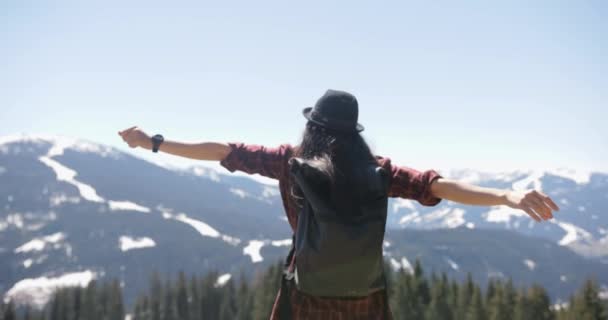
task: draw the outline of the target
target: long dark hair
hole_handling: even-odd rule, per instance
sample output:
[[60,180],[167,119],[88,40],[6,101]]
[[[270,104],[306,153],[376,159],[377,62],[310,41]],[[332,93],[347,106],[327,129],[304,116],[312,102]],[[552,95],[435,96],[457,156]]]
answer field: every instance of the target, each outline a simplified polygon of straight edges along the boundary
[[[334,188],[340,188],[343,186],[348,186],[357,170],[376,160],[369,146],[359,132],[345,133],[328,129],[311,122],[307,122],[301,142],[295,149],[294,156],[305,160],[312,161],[317,163],[317,167],[322,168],[324,173]],[[292,190],[291,195],[298,206],[303,206],[303,198],[302,193],[294,182],[292,184]]]

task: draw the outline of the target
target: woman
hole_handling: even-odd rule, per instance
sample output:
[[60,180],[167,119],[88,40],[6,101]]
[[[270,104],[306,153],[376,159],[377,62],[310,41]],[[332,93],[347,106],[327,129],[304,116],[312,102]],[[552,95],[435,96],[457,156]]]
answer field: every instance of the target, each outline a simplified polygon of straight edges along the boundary
[[131,148],[141,147],[193,159],[218,161],[231,172],[238,170],[251,174],[255,173],[278,180],[284,208],[294,235],[294,245],[286,262],[287,269],[271,315],[271,319],[391,319],[382,268],[382,244],[386,219],[387,197],[398,197],[416,200],[424,206],[435,206],[443,199],[465,204],[487,206],[504,205],[524,211],[537,222],[553,218],[552,210],[560,210],[550,198],[538,190],[518,191],[484,188],[444,178],[434,170],[419,171],[406,167],[393,165],[390,159],[374,156],[360,134],[364,127],[358,123],[358,104],[355,96],[342,91],[328,90],[312,108],[306,108],[303,112],[307,122],[302,141],[298,146],[282,145],[276,148],[238,143],[184,143],[164,140],[161,135],[149,136],[136,126],[118,133]]

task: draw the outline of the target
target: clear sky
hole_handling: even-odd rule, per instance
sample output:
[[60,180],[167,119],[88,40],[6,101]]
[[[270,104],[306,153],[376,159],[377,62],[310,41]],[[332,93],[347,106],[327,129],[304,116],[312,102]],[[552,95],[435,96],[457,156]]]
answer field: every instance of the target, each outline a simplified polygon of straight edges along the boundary
[[143,154],[147,150],[130,150],[117,135],[117,131],[136,124],[151,134],[162,133],[167,139],[190,141],[239,141],[269,145],[298,142],[304,123],[300,109],[312,105],[327,88],[347,90],[356,95],[360,104],[360,122],[366,126],[365,135],[376,152],[417,169],[474,168],[488,170],[568,167],[576,169],[608,171],[608,2],[604,1],[361,1],[224,1],[37,1],[0,1],[0,135],[22,133],[46,133],[79,137]]

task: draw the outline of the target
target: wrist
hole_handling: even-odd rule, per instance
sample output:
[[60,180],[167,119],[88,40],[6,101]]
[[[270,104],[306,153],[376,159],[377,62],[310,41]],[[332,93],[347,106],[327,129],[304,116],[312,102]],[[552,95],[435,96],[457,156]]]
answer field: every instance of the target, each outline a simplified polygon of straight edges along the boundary
[[151,148],[153,152],[158,152],[159,149],[161,145],[164,141],[164,137],[162,135],[158,134],[155,134],[157,135],[152,136],[149,140],[151,144]]
[[141,147],[145,149],[151,150],[153,146],[153,142],[152,142],[151,138],[148,137],[148,138],[142,140],[140,144],[140,148]]
[[499,193],[499,205],[505,205],[510,206],[509,196],[511,192],[510,190],[501,190]]

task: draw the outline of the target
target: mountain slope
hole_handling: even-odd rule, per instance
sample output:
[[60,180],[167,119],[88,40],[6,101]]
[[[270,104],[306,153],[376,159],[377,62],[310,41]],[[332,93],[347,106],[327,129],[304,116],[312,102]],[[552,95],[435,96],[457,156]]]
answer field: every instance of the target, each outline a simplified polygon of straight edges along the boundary
[[[277,188],[259,183],[247,178],[225,175],[204,167],[176,170],[161,167],[112,148],[85,141],[60,137],[38,136],[0,137],[0,291],[16,299],[43,302],[51,287],[66,284],[81,284],[94,278],[117,277],[124,283],[127,300],[145,288],[151,271],[174,273],[181,270],[191,273],[204,273],[211,270],[220,270],[223,278],[243,272],[250,275],[283,257],[289,248],[291,234],[283,213]],[[445,270],[458,278],[470,270],[481,282],[496,276],[512,276],[518,284],[536,280],[551,289],[554,297],[564,297],[580,284],[584,276],[597,274],[605,265],[600,262],[583,259],[555,242],[564,242],[563,227],[549,223],[528,228],[529,217],[495,214],[486,208],[459,207],[447,201],[436,207],[426,208],[406,200],[392,201],[385,257],[396,267],[419,256],[427,269]],[[606,189],[601,176],[593,177],[583,186],[541,179],[550,186],[597,189],[588,210],[596,210]],[[586,219],[573,217],[565,222],[581,229],[593,229]],[[515,232],[478,230],[486,227],[516,231],[546,237],[549,241],[524,237]],[[403,230],[404,226],[425,229],[441,227],[473,227],[443,231],[425,231]],[[588,193],[568,191],[573,206]],[[417,210],[421,218],[403,219]],[[584,243],[576,239],[566,244]],[[601,230],[591,236],[599,239]],[[497,216],[496,221],[488,221],[488,217]],[[536,232],[547,227],[553,228],[544,232]],[[520,174],[512,179],[525,179]],[[521,227],[513,227],[518,220]],[[510,179],[502,184],[509,186]]]

